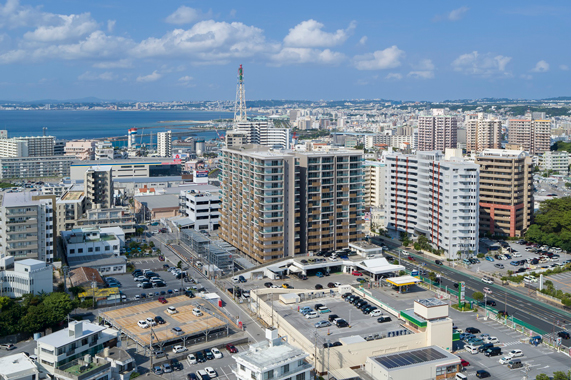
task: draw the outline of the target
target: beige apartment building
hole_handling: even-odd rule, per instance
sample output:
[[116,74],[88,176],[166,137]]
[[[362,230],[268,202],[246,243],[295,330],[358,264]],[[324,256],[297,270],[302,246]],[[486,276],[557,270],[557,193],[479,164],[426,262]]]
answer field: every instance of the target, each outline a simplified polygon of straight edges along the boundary
[[533,192],[533,170],[532,159],[528,153],[522,150],[512,150],[486,149],[478,155],[475,162],[480,165],[480,233],[513,237],[522,237],[532,221],[534,203]]
[[429,116],[418,116],[418,151],[429,151],[438,150],[443,151],[447,148],[457,148],[457,121],[456,117],[442,114],[435,112],[435,115]]
[[65,149],[64,147],[65,156],[69,156],[74,157],[80,160],[93,160],[95,155],[95,151],[97,140],[75,140],[66,142]]
[[362,230],[363,196],[363,154],[359,151],[299,152],[289,151],[274,151],[260,145],[250,145],[239,148],[227,148],[222,150],[223,166],[221,193],[222,204],[219,236],[256,261],[261,262],[324,250],[333,250],[348,247],[349,242],[362,239],[364,235]]
[[551,136],[551,120],[533,119],[529,113],[526,118],[509,120],[509,128],[508,139],[510,144],[514,144],[522,147],[526,151],[533,155],[543,153],[550,150]]
[[113,200],[113,193],[112,168],[109,166],[93,166],[85,171],[84,184],[86,203],[86,209],[105,208],[110,208],[114,205]]
[[501,149],[501,138],[502,124],[500,120],[486,119],[483,113],[468,115],[465,122],[466,128],[466,148],[468,152],[473,151],[479,152],[485,149]]

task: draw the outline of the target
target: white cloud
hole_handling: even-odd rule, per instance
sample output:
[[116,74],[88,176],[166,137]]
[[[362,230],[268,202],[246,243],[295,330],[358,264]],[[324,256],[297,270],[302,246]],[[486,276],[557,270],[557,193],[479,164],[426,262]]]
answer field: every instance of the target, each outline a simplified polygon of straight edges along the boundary
[[352,21],[346,30],[340,29],[333,33],[324,32],[323,29],[324,25],[312,19],[304,21],[289,30],[288,34],[284,39],[284,45],[288,47],[306,48],[331,47],[344,43],[357,25]]
[[163,76],[155,70],[154,72],[148,75],[144,76],[138,76],[136,80],[136,81],[142,83],[153,82],[161,78]]
[[468,7],[464,6],[457,9],[451,11],[447,13],[439,15],[436,15],[433,19],[434,22],[445,21],[445,20],[450,21],[457,21],[463,18],[466,13],[469,9]]
[[432,71],[412,71],[408,73],[407,76],[408,77],[419,79],[430,79],[434,78],[434,72]]
[[325,50],[305,48],[297,48],[285,47],[278,53],[271,56],[271,60],[278,66],[290,64],[316,63],[323,64],[329,64],[333,65],[342,62],[346,58],[344,54],[326,49]]
[[178,79],[180,80],[178,81],[183,82],[188,82],[193,80],[194,78],[191,76],[184,76]]
[[98,68],[104,69],[115,68],[132,68],[133,66],[132,61],[128,59],[119,59],[121,60],[113,61],[108,61],[98,62],[93,65],[93,67]]
[[402,79],[402,75],[398,73],[389,73],[385,78],[385,79],[400,80]]
[[108,20],[107,23],[107,32],[109,33],[113,32],[114,29],[116,24],[116,20]]
[[434,71],[435,67],[433,63],[430,59],[422,59],[419,63],[412,66],[414,70],[408,73],[407,76],[408,77],[419,79],[430,79],[434,78]]
[[401,50],[395,45],[383,50],[379,50],[368,54],[356,56],[354,58],[354,66],[359,70],[382,70],[397,67],[401,65],[400,60],[405,57],[405,52]]
[[278,47],[267,44],[262,29],[236,22],[230,23],[208,20],[197,23],[189,30],[176,29],[159,38],[149,38],[140,42],[130,52],[133,56],[141,58],[150,57],[192,57],[199,60],[223,63],[232,58],[240,58],[253,56],[257,53],[263,53],[276,51]]
[[531,71],[534,72],[545,72],[549,71],[550,65],[544,60],[540,60],[536,65]]
[[480,54],[476,51],[472,51],[474,52],[461,55],[452,62],[452,66],[454,70],[466,74],[488,77],[493,76],[509,76],[512,74],[506,71],[506,67],[512,58],[500,55],[494,56],[492,53]]
[[116,75],[111,72],[106,72],[98,74],[88,71],[78,76],[78,80],[85,81],[95,81],[99,80],[108,81],[112,80],[116,78]]
[[85,13],[78,15],[58,15],[54,17],[51,25],[44,25],[37,27],[34,31],[25,33],[24,38],[28,40],[42,42],[48,42],[63,41],[73,39],[78,39],[83,36],[89,34],[97,29],[98,25],[91,17],[89,13]]
[[365,45],[367,41],[368,37],[367,36],[363,36],[359,41],[360,46],[361,45]]
[[194,9],[183,5],[165,19],[166,22],[172,24],[180,25],[192,23],[198,20],[210,17],[212,12],[210,10],[208,13],[204,14],[199,10]]
[[526,80],[532,80],[533,78],[533,76],[528,74],[524,74],[520,75],[520,78]]
[[232,9],[229,13],[229,16],[232,18],[236,17],[237,11],[236,9]]
[[559,66],[560,70],[566,71],[569,70],[569,67],[566,65],[563,64]]

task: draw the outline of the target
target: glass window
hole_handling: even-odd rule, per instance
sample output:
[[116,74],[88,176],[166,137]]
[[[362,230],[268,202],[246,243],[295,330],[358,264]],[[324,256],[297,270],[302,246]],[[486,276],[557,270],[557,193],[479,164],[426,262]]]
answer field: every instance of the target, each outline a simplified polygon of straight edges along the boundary
[[305,372],[304,372],[302,373],[301,373],[297,375],[296,376],[296,380],[305,380]]

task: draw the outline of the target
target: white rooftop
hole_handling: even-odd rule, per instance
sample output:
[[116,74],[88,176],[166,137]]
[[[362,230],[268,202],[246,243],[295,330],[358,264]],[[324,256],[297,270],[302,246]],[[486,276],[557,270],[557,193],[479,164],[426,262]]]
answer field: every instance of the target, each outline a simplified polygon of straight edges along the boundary
[[0,366],[2,374],[5,378],[9,379],[16,378],[14,379],[27,377],[31,378],[33,375],[38,373],[38,370],[35,364],[26,354],[22,353],[11,355],[4,357],[0,357]]
[[77,323],[83,323],[83,330],[81,336],[78,337],[70,336],[69,331],[69,327],[56,332],[37,339],[38,343],[49,345],[55,347],[61,347],[90,335],[97,333],[106,329],[106,327],[91,323],[87,321],[82,321]]
[[401,270],[405,270],[405,267],[401,265],[395,265],[391,264],[384,258],[376,258],[374,259],[364,260],[359,262],[356,264],[360,269],[368,271],[374,274],[380,274],[385,273],[396,272]]
[[258,343],[250,345],[250,349],[248,351],[234,355],[234,359],[245,361],[262,370],[265,368],[278,366],[280,362],[290,362],[297,359],[304,359],[307,355],[304,351],[293,346],[287,343],[283,343],[271,346],[268,341],[263,341]]

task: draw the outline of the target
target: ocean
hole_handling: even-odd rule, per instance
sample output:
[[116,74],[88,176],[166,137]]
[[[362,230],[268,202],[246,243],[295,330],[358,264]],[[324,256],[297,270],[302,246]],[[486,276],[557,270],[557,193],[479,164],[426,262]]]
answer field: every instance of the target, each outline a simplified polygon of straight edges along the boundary
[[[93,111],[87,110],[37,110],[23,111],[17,110],[15,111],[0,111],[0,129],[8,130],[8,137],[36,136],[43,135],[43,127],[47,127],[46,134],[53,136],[58,140],[84,139],[126,136],[129,128],[138,128],[137,143],[148,143],[150,138],[146,136],[141,139],[140,134],[148,135],[152,131],[156,143],[156,132],[171,130],[173,134],[194,127],[189,121],[205,121],[219,119],[233,119],[233,112],[187,111],[122,111],[100,110]],[[213,130],[196,131],[189,132],[189,135],[200,137],[208,140],[216,138],[218,134]]]

